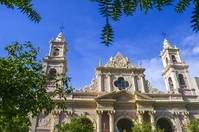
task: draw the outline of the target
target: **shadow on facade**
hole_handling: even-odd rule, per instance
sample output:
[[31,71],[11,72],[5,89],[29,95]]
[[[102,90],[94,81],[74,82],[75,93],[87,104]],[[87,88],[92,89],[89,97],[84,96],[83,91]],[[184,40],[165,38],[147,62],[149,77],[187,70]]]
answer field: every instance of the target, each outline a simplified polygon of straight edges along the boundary
[[124,119],[120,119],[117,124],[117,132],[123,132],[123,131],[127,132],[131,132],[133,124],[131,120],[123,118]]
[[171,124],[168,120],[164,118],[160,118],[159,120],[158,118],[157,125],[159,128],[164,130],[164,132],[172,132],[172,128]]

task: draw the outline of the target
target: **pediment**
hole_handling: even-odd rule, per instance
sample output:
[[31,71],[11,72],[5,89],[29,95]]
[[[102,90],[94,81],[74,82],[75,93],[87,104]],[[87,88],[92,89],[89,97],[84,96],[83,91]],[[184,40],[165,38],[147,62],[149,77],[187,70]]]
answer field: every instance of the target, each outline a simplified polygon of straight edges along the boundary
[[146,94],[142,93],[140,93],[136,92],[135,95],[136,100],[139,101],[152,101],[154,99],[152,98]]
[[95,99],[97,101],[116,101],[119,102],[117,101],[121,102],[120,101],[124,102],[135,101],[152,101],[153,99],[149,96],[145,94],[136,92],[130,92],[126,90],[122,90],[118,91],[114,91],[109,93],[106,93],[102,95],[97,96]]
[[96,97],[95,100],[102,101],[107,101],[105,100],[110,101],[112,101],[110,100],[115,101],[131,101],[135,100],[135,98],[134,94],[125,90],[120,90],[122,91],[114,91],[110,93],[107,93],[103,95]]

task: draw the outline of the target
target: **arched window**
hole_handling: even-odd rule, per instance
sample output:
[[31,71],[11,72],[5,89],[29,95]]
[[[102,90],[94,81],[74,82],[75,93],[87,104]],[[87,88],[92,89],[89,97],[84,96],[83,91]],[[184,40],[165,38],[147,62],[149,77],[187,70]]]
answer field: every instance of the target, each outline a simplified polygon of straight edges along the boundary
[[131,132],[132,130],[133,123],[132,120],[130,120],[126,118],[124,118],[120,119],[117,123],[117,128],[116,129],[120,132]]
[[52,68],[54,69],[50,69],[49,74],[50,77],[55,78],[56,76],[56,69]]
[[172,60],[175,64],[177,61],[174,55],[171,55]]
[[168,79],[168,83],[170,88],[173,88],[173,82],[170,76]]
[[179,74],[178,76],[180,85],[185,85],[185,83],[184,78],[182,74]]
[[158,119],[157,123],[157,127],[165,132],[172,132],[173,130],[172,129],[172,125],[169,120],[168,120],[164,118],[159,118],[161,119]]
[[53,52],[53,56],[58,56],[59,54],[59,49],[57,48],[55,48]]

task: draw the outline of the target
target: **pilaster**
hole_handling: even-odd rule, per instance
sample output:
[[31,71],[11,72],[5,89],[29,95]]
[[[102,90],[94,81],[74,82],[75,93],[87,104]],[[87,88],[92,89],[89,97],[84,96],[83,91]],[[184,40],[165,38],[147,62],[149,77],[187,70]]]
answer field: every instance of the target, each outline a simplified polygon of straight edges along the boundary
[[109,130],[110,132],[114,132],[115,131],[114,128],[114,118],[115,110],[110,110],[112,111],[108,111],[109,119]]
[[[54,123],[53,127],[57,125],[59,124],[60,111],[54,111],[53,114],[53,123],[54,121],[53,125]],[[53,130],[55,128],[51,129]],[[56,129],[55,132],[57,132]]]
[[68,110],[64,111],[64,112],[66,116],[66,123],[70,123],[70,118],[72,117],[73,113],[73,111],[71,110]]
[[[172,69],[171,74],[173,80],[174,86],[175,93],[176,92],[178,92],[179,87],[180,88],[179,84],[176,73],[175,73],[174,69]],[[177,90],[178,91],[176,91],[176,90]]]
[[188,70],[185,71],[185,76],[187,79],[186,78],[187,82],[186,80],[187,85],[186,83],[188,89],[192,89],[191,81],[190,76]]
[[177,132],[182,132],[182,128],[179,118],[180,112],[175,112],[173,113],[174,119],[176,123]]
[[144,93],[145,93],[145,87],[144,78],[144,74],[142,74],[140,75],[141,87],[141,92]]
[[111,93],[112,89],[111,85],[112,87],[111,82],[111,73],[109,71],[106,75],[106,76],[108,80],[107,83],[109,93],[110,91]]
[[136,81],[136,77],[135,79],[136,75],[133,73],[131,74],[132,82],[132,92],[135,92],[136,90],[137,85]]
[[101,110],[96,110],[97,120],[97,132],[101,132],[102,128],[102,117],[103,111]]
[[155,130],[156,129],[155,126],[155,121],[154,116],[156,112],[157,111],[149,111],[150,121],[152,125],[152,129]]
[[102,91],[102,72],[101,71],[97,71],[98,85],[98,91]]
[[138,118],[138,123],[142,123],[143,119],[143,117],[144,111],[142,110],[138,110],[136,114]]
[[185,124],[189,123],[190,119],[189,121],[189,112],[185,111],[187,112],[183,112],[184,120]]

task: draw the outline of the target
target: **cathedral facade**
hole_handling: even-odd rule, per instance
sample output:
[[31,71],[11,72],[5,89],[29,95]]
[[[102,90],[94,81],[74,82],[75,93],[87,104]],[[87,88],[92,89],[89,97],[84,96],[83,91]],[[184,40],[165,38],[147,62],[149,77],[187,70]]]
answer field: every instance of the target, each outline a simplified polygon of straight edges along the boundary
[[[151,87],[149,82],[145,78],[144,70],[146,70],[140,66],[136,67],[131,63],[127,57],[123,57],[119,51],[115,57],[111,57],[109,61],[104,65],[99,64],[95,69],[96,76],[92,81],[91,85],[73,92],[66,96],[67,100],[65,101],[66,109],[64,112],[56,108],[51,114],[47,115],[42,114],[32,120],[33,124],[32,130],[38,132],[49,132],[53,131],[55,125],[64,122],[70,122],[70,117],[77,117],[81,115],[85,115],[87,119],[93,123],[96,132],[123,132],[123,130],[130,132],[133,124],[133,120],[139,122],[143,121],[155,123],[166,132],[183,132],[183,124],[187,123],[191,119],[197,118],[199,115],[199,101],[198,94],[196,94],[197,85],[193,85],[190,79],[187,64],[181,60],[179,50],[177,47],[171,45],[168,40],[164,39],[163,46],[160,56],[163,63],[162,75],[165,82],[167,93],[162,92],[157,89]],[[67,43],[60,32],[55,40],[51,40],[49,54],[43,59],[44,65],[44,69],[47,75],[57,73],[67,73],[67,62],[66,58],[67,48]],[[54,90],[53,86],[49,84],[48,90]]]

